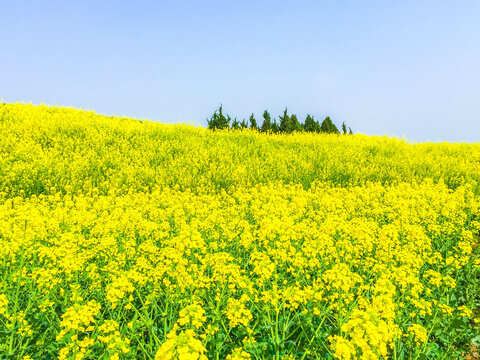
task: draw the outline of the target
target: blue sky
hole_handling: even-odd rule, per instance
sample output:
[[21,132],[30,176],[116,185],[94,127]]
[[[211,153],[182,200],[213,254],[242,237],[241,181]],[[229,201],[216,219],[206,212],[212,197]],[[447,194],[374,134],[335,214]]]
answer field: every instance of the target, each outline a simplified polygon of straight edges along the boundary
[[259,117],[266,107],[274,115],[280,114],[285,106],[302,120],[308,112],[320,120],[329,115],[337,125],[344,121],[356,132],[403,137],[412,141],[480,141],[480,1],[474,1],[268,1],[4,1],[0,6],[0,96],[7,102],[25,102],[55,104],[95,110],[100,113],[138,117],[169,123],[187,123],[205,126],[207,117],[222,103],[226,112],[241,119],[253,112]]

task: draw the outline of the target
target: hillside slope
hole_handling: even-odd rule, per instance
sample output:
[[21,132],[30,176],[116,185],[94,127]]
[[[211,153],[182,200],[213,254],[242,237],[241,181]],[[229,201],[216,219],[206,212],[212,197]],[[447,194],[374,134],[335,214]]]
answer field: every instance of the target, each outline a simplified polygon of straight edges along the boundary
[[129,189],[151,189],[158,186],[177,186],[183,189],[200,189],[210,191],[239,185],[248,187],[260,183],[279,182],[293,184],[298,183],[308,189],[315,180],[342,186],[370,182],[392,183],[396,181],[420,182],[429,177],[435,182],[443,181],[452,189],[464,183],[470,183],[477,194],[480,190],[480,144],[460,144],[438,143],[410,144],[393,138],[356,135],[352,136],[307,134],[285,135],[267,135],[249,131],[239,132],[215,132],[184,125],[166,125],[126,118],[109,117],[70,108],[13,104],[2,104],[0,110],[0,187],[10,192],[23,190],[26,195],[47,193],[72,187],[74,192],[85,192],[96,186],[103,192],[113,188],[123,193]]

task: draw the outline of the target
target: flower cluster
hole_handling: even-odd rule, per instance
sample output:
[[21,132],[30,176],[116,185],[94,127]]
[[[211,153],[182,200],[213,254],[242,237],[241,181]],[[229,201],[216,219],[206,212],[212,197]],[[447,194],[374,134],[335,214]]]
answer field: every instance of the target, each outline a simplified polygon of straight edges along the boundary
[[129,347],[130,341],[127,337],[122,337],[120,332],[119,325],[116,321],[112,320],[106,320],[103,324],[98,327],[98,331],[102,334],[97,336],[98,340],[104,344],[108,350],[110,354],[110,359],[119,358],[119,354],[126,354],[130,351]]
[[76,304],[68,308],[62,316],[62,319],[60,323],[61,329],[56,338],[56,341],[65,342],[65,346],[60,349],[59,356],[60,360],[68,359],[71,354],[75,354],[75,360],[82,360],[86,355],[89,347],[93,346],[95,341],[89,335],[95,328],[95,317],[99,312],[102,306],[94,300],[90,300],[86,305]]
[[167,339],[158,350],[155,356],[155,360],[208,360],[205,355],[206,349],[200,340],[196,338],[195,331],[190,329],[177,334],[177,329],[175,328],[169,332]]
[[422,325],[418,324],[412,324],[412,325],[408,327],[407,331],[413,336],[414,340],[418,346],[421,344],[425,343],[427,340],[427,331]]
[[179,315],[178,324],[181,326],[188,324],[195,328],[199,328],[203,326],[204,322],[207,320],[205,316],[205,312],[201,306],[196,303],[194,303],[186,307],[181,310]]
[[250,310],[246,308],[244,303],[245,299],[240,299],[228,298],[227,308],[225,313],[229,321],[230,326],[233,328],[239,325],[247,326],[252,317]]
[[245,351],[241,348],[235,348],[232,353],[227,355],[226,358],[226,360],[250,360],[251,358],[250,354]]
[[0,294],[0,315],[5,314],[7,310],[8,300],[5,294]]

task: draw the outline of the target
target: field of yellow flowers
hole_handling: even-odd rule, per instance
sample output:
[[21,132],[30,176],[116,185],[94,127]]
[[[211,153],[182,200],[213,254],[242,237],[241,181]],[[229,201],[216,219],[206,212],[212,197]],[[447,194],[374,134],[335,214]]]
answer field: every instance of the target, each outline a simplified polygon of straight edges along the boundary
[[463,359],[480,341],[480,144],[410,144],[401,140],[383,137],[310,134],[270,135],[249,131],[211,131],[184,125],[163,125],[149,121],[103,116],[70,108],[0,103],[0,359],[220,359],[237,360],[260,359]]

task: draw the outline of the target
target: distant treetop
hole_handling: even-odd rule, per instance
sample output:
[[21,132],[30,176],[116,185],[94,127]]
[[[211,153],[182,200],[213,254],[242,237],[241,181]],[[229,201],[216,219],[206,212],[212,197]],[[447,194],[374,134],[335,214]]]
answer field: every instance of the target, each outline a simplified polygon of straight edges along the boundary
[[[340,131],[328,115],[321,123],[308,113],[303,123],[300,122],[295,114],[289,115],[286,107],[283,114],[278,116],[279,124],[274,118],[273,121],[271,115],[266,109],[263,114],[263,121],[261,126],[258,125],[253,112],[250,116],[248,122],[244,119],[240,123],[235,116],[233,122],[229,115],[224,115],[222,105],[220,106],[208,120],[207,118],[208,129],[231,129],[248,128],[257,130],[263,132],[275,133],[308,132],[323,133],[340,134]],[[342,135],[354,134],[349,126],[347,132],[347,126],[344,121],[341,126]]]

